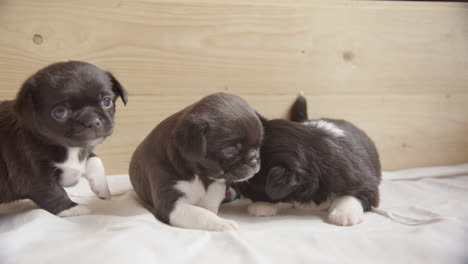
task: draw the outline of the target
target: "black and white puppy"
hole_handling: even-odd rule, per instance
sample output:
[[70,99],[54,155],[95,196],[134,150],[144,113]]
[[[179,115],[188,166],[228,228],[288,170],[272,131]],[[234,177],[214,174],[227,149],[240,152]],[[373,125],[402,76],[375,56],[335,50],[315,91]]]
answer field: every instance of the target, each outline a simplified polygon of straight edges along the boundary
[[68,216],[89,214],[90,210],[85,205],[78,205],[69,198],[63,187],[71,186],[77,183],[82,174],[88,179],[94,193],[102,199],[109,199],[110,195],[105,176],[104,168],[100,158],[92,153],[93,147],[101,142],[112,133],[114,124],[115,102],[119,96],[127,104],[127,92],[111,74],[85,62],[71,61],[52,64],[40,70],[24,82],[15,100],[0,102],[0,204],[21,199],[31,199],[41,208],[60,216]]
[[244,100],[238,96],[222,93],[218,93],[206,97],[169,117],[160,123],[137,148],[133,155],[129,171],[131,182],[136,192],[143,201],[149,205],[152,212],[160,221],[177,227],[215,231],[221,231],[237,229],[238,225],[233,221],[221,218],[217,214],[219,206],[225,196],[226,184],[247,180],[260,170],[259,150],[263,135],[263,130],[260,120],[250,105]]
[[327,119],[307,120],[307,108],[305,98],[301,95],[294,104],[291,110],[291,121],[285,120],[270,120],[262,119],[265,131],[265,135],[261,150],[262,169],[249,182],[236,184],[237,190],[245,197],[252,199],[254,203],[249,206],[249,213],[258,216],[268,216],[276,214],[278,207],[277,202],[291,202],[301,205],[312,205],[321,209],[328,209],[328,221],[333,224],[340,225],[354,225],[363,221],[363,212],[379,205],[379,186],[381,174],[381,168],[378,154],[375,146],[369,137],[361,130],[349,122],[342,120]]

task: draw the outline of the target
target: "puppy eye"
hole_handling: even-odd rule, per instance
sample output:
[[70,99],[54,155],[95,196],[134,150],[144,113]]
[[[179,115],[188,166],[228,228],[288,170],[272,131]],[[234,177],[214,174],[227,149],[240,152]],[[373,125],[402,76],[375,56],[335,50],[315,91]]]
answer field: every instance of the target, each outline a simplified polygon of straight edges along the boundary
[[102,107],[106,108],[110,108],[112,106],[113,102],[111,97],[109,96],[104,96],[106,97],[102,98],[101,103]]
[[227,158],[231,158],[235,156],[239,153],[239,149],[236,147],[230,147],[223,149],[223,155]]
[[52,115],[55,119],[62,120],[63,120],[69,117],[70,113],[70,110],[67,108],[62,106],[58,106],[52,111]]

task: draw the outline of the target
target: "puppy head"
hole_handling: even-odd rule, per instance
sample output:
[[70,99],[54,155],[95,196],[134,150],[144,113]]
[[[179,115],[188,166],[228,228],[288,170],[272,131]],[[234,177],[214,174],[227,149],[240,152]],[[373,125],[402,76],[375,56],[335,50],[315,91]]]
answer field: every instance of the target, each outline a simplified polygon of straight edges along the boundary
[[269,121],[263,120],[265,131],[265,136],[261,151],[262,151],[262,167],[258,174],[254,178],[256,184],[264,185],[264,194],[273,201],[298,201],[309,200],[316,190],[318,185],[318,180],[310,171],[311,166],[315,165],[309,161],[311,157],[308,152],[307,143],[304,141],[307,137],[308,132],[302,125],[292,122],[284,120],[273,120]]
[[23,123],[33,131],[53,142],[62,146],[73,147],[93,146],[101,142],[112,133],[115,111],[115,101],[120,96],[126,105],[128,98],[127,93],[124,87],[115,79],[113,75],[85,62],[72,61],[57,63],[47,66],[29,78],[23,85],[17,96],[15,109]]
[[259,150],[263,136],[263,127],[257,115],[250,105],[243,99],[234,95],[220,93],[208,96],[190,107],[188,111],[179,124],[176,133],[176,144],[186,158],[195,162],[202,173],[212,179],[233,182],[247,180],[260,170],[260,157]]
[[283,200],[296,190],[300,186],[301,182],[301,178],[294,169],[291,169],[283,165],[279,164],[268,169],[266,179],[265,188],[265,192],[270,199],[277,201]]

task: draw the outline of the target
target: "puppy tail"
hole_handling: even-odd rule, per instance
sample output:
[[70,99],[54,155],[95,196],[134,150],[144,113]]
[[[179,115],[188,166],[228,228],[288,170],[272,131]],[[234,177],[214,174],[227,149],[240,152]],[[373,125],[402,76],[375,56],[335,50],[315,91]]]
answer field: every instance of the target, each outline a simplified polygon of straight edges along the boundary
[[293,104],[290,111],[290,120],[294,122],[303,122],[308,120],[307,109],[307,104],[305,96],[304,98],[304,93],[302,90]]

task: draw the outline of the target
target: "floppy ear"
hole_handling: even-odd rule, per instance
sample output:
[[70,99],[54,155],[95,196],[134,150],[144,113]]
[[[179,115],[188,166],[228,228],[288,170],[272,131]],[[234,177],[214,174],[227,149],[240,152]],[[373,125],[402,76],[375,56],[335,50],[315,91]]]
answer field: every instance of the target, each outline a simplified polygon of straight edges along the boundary
[[256,111],[255,112],[256,114],[260,120],[263,126],[266,122],[268,122],[268,119],[260,114]]
[[121,97],[122,101],[123,101],[124,105],[126,105],[128,101],[128,94],[126,90],[120,83],[110,72],[106,72],[108,75],[111,81],[112,85],[112,90]]
[[269,197],[273,200],[280,200],[286,197],[296,189],[299,185],[301,181],[299,177],[292,171],[288,170],[282,166],[273,166],[268,172],[266,182],[265,191],[268,197]]
[[176,144],[180,151],[184,154],[192,159],[203,159],[206,155],[206,134],[208,127],[206,123],[202,121],[192,120],[185,120],[177,130],[175,136]]
[[25,81],[17,95],[16,100],[14,107],[15,112],[22,118],[24,119],[28,115],[34,114],[33,93],[34,90],[36,86],[36,81],[32,77]]

